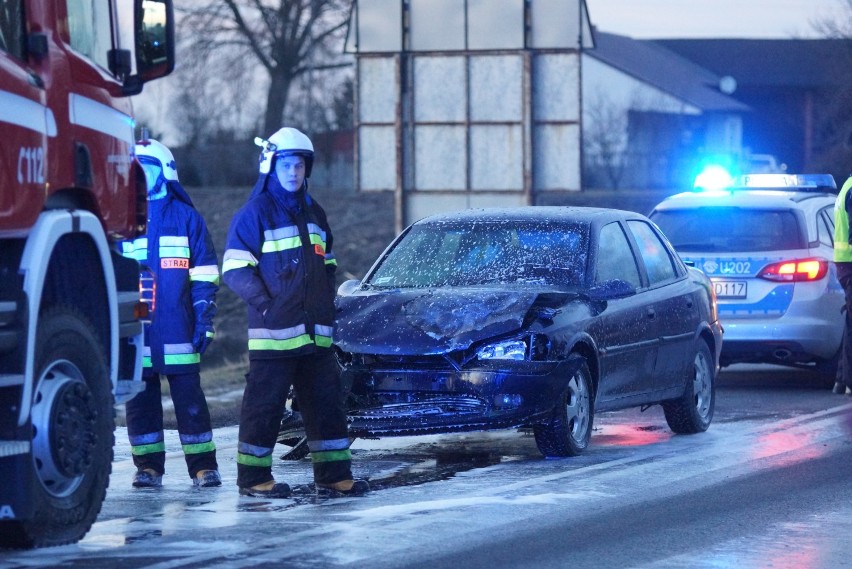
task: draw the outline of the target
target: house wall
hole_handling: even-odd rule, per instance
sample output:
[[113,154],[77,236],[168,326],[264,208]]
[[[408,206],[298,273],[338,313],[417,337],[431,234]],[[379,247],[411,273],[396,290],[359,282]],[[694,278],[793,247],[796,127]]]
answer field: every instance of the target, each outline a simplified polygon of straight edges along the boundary
[[701,109],[635,78],[587,54],[583,58],[583,140],[585,187],[615,188],[624,187],[654,188],[677,187],[690,184],[698,166],[707,156],[720,155],[739,156],[742,150],[742,118],[732,113],[705,113]]
[[[595,98],[602,98],[617,108],[624,109],[625,113],[629,109],[670,113],[700,115],[700,109],[643,82],[602,62],[588,54],[582,55],[583,75],[582,94],[586,109]],[[584,114],[584,120],[588,120],[588,116]]]

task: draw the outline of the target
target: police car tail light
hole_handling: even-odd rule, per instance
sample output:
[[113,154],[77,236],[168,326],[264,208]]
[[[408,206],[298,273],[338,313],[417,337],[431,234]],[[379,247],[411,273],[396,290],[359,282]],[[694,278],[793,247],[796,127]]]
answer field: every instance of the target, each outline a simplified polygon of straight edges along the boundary
[[820,280],[828,273],[828,263],[825,259],[813,258],[809,259],[804,259],[778,262],[768,265],[760,272],[758,276],[767,280],[783,282],[804,282]]

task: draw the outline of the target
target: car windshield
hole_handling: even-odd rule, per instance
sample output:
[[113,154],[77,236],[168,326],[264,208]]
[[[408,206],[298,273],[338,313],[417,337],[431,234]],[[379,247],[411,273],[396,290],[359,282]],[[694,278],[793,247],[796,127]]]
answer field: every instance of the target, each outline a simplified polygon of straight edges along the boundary
[[587,255],[587,231],[585,226],[576,225],[495,221],[460,223],[432,223],[413,226],[363,284],[377,288],[402,288],[464,286],[491,284],[534,283],[564,287],[576,287],[584,281]]
[[764,210],[729,207],[710,207],[684,210],[664,210],[654,212],[651,218],[664,232],[676,250],[683,252],[695,251],[706,252],[750,252],[799,249],[806,246],[796,215],[791,210]]

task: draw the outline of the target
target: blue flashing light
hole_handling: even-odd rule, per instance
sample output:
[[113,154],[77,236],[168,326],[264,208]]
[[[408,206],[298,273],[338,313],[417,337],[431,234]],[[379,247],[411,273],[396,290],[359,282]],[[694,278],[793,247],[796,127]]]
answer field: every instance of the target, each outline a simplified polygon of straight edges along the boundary
[[718,164],[711,164],[704,167],[702,171],[696,176],[694,183],[694,188],[705,191],[714,191],[723,190],[733,185],[734,178],[726,168]]

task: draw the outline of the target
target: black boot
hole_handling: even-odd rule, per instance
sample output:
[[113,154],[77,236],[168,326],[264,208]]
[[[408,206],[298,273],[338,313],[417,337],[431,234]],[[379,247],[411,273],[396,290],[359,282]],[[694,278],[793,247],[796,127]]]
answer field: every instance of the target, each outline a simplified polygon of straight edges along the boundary
[[316,485],[318,489],[329,490],[334,493],[346,496],[362,496],[369,492],[369,485],[366,480],[358,479],[351,479],[329,484],[323,484],[317,483]]
[[260,489],[259,486],[265,486],[265,484],[258,485],[253,487],[239,487],[239,494],[243,496],[266,498],[288,498],[291,493],[290,487],[285,483],[274,483],[269,489]]

